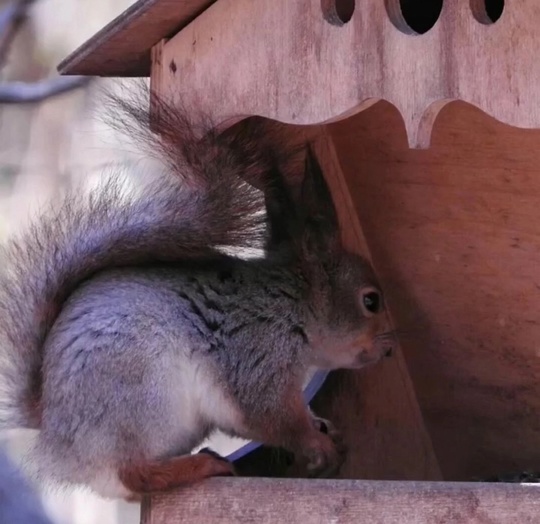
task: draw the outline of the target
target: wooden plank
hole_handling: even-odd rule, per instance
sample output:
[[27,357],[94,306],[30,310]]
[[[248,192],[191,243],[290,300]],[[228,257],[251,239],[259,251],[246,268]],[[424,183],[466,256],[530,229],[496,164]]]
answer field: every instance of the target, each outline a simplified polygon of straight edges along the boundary
[[216,523],[257,523],[326,524],[330,523],[349,524],[367,523],[372,524],[449,524],[453,523],[484,524],[536,523],[540,521],[540,487],[510,484],[393,482],[383,481],[260,479],[213,479],[197,486],[171,493],[154,496],[145,500],[142,509],[142,524],[174,524],[187,522],[195,524]]
[[[314,408],[337,425],[343,433],[349,452],[339,476],[343,478],[410,480],[440,480],[441,475],[429,436],[425,428],[414,390],[401,349],[397,349],[392,359],[386,359],[371,369],[356,371],[341,371],[334,374],[314,404]],[[358,212],[352,199],[332,139],[325,126],[305,131],[315,142],[315,149],[324,171],[338,212],[344,243],[352,251],[371,257],[358,216]]]
[[139,0],[64,60],[58,67],[60,73],[66,75],[81,75],[119,77],[146,77],[150,75],[150,50],[161,39],[173,36],[217,0]]
[[[503,122],[527,128],[540,127],[540,62],[537,58],[540,3],[536,0],[521,0],[517,8],[508,1],[500,19],[494,25],[477,21],[480,0],[471,10],[470,0],[445,1],[438,21],[430,31],[420,36],[412,34],[401,19],[400,0],[358,0],[351,21],[341,24],[327,11],[335,2],[316,0],[220,0],[165,45],[162,65],[165,84],[171,89],[169,96],[180,95],[222,112],[224,117],[256,114],[287,123],[312,124],[327,122],[357,113],[375,100],[385,99],[396,106],[402,115],[411,147],[428,147],[432,126],[439,111],[451,100],[460,99],[476,105]],[[427,2],[408,2],[418,10],[426,9]]]
[[466,103],[456,102],[446,107],[435,124],[431,149],[417,152],[408,148],[401,116],[390,104],[382,102],[355,117],[332,125],[331,133],[375,266],[381,277],[420,404],[445,480],[465,480],[516,471],[540,471],[540,353],[539,349],[540,273],[540,130],[521,130],[502,124]]

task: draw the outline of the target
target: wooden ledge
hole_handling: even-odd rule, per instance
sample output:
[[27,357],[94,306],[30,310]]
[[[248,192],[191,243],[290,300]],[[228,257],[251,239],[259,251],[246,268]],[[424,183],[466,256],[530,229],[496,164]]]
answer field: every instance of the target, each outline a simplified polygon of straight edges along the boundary
[[60,73],[66,75],[80,75],[114,77],[148,77],[150,73],[150,52],[152,47],[164,38],[174,35],[217,0],[139,0],[116,18],[64,60],[58,67]]
[[463,523],[540,523],[540,486],[512,484],[485,483],[411,482],[345,480],[272,479],[260,478],[215,478],[191,488],[149,498],[143,502],[141,523],[145,524],[208,523],[255,522],[259,524],[283,522],[309,524],[336,523],[404,524]]

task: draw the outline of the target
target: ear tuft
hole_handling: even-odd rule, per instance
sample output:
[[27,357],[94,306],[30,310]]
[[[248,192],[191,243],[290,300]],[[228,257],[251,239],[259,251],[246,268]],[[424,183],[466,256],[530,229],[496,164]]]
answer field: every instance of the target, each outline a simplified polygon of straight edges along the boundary
[[306,155],[304,170],[304,177],[301,194],[301,202],[304,220],[304,235],[312,240],[316,240],[320,248],[330,248],[331,246],[339,236],[339,227],[337,215],[330,191],[327,184],[321,167],[312,147],[308,145]]
[[292,197],[290,188],[287,185],[282,172],[278,169],[273,170],[272,182],[267,188],[265,196],[266,210],[269,227],[269,236],[267,249],[274,250],[284,245],[292,245],[293,239],[298,236],[298,217],[295,203]]

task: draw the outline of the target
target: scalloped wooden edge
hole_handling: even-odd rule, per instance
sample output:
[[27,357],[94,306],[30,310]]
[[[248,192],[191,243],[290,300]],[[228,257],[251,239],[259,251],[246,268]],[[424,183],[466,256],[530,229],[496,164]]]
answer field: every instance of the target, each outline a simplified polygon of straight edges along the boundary
[[[339,120],[363,110],[372,101],[385,100],[397,107],[403,118],[410,146],[414,148],[429,148],[432,127],[439,110],[450,101],[461,100],[471,104],[504,123],[518,127],[535,128],[540,126],[540,64],[536,58],[536,30],[540,17],[535,0],[522,0],[519,5],[508,2],[500,19],[494,24],[486,24],[470,0],[446,1],[435,27],[423,35],[414,35],[392,20],[399,11],[398,0],[358,0],[351,21],[338,24],[323,13],[324,0],[259,0],[256,4],[250,0],[139,0],[60,64],[60,73],[106,76],[148,76],[150,72],[150,49],[164,38],[172,37],[164,52],[166,60],[174,57],[180,76],[186,68],[195,70],[197,82],[190,84],[195,91],[208,90],[207,101],[219,101],[222,112],[240,111],[245,115],[260,115],[286,123],[317,124]],[[206,34],[212,45],[197,38]],[[286,94],[295,88],[296,94]]]
[[[432,127],[441,108],[452,100],[464,100],[504,123],[523,128],[540,127],[540,105],[534,102],[540,98],[540,63],[536,58],[536,26],[540,21],[540,13],[532,0],[524,0],[518,9],[514,4],[507,5],[502,17],[493,25],[482,24],[475,19],[468,0],[445,2],[440,19],[428,33],[414,36],[400,31],[390,20],[384,3],[379,0],[363,0],[356,7],[351,21],[341,26],[328,23],[321,10],[321,0],[258,0],[219,0],[162,47],[162,95],[172,97],[179,95],[204,106],[213,107],[227,119],[236,115],[258,115],[282,122],[307,125],[332,122],[357,113],[376,100],[385,100],[393,104],[402,114],[410,146],[414,148],[429,148]],[[519,32],[519,45],[511,45]]]

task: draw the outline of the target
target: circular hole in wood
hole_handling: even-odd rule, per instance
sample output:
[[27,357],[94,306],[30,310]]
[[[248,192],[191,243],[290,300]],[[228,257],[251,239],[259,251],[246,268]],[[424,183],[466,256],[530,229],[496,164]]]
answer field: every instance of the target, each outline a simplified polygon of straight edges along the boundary
[[471,0],[471,8],[474,16],[480,23],[488,25],[496,22],[502,16],[505,6],[505,0]]
[[325,20],[334,25],[342,26],[351,20],[355,10],[356,0],[321,0],[321,6]]
[[392,23],[400,30],[408,34],[418,35],[427,33],[436,23],[441,13],[443,5],[443,0],[385,0],[387,11]]

